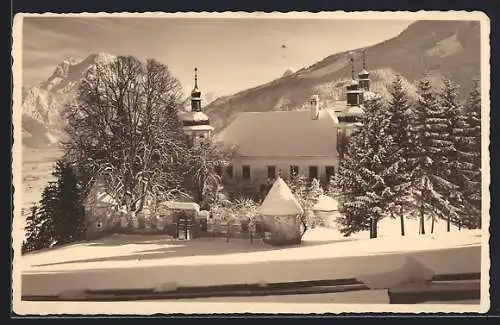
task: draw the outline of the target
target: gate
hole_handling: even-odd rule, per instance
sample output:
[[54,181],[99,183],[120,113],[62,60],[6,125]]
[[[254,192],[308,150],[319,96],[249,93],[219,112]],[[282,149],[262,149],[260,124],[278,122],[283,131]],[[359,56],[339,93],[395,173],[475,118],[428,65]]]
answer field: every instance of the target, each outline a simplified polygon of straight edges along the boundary
[[176,225],[177,223],[177,236],[175,236],[179,239],[185,240],[189,240],[193,238],[193,226],[192,219],[182,212],[179,212],[176,219],[177,220]]

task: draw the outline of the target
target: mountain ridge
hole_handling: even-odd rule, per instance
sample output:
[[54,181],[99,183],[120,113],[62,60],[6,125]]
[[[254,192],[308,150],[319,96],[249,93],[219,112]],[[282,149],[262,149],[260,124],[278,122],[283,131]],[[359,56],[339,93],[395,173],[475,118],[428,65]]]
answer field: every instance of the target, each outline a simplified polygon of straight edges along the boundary
[[[479,22],[471,21],[417,21],[409,26],[397,36],[375,45],[342,52],[331,55],[313,64],[300,69],[293,73],[252,88],[241,91],[233,95],[220,98],[205,107],[206,112],[211,118],[216,129],[223,129],[239,112],[252,111],[265,111],[275,109],[277,104],[286,103],[287,109],[299,109],[312,94],[318,93],[318,89],[333,83],[343,87],[342,80],[348,79],[351,74],[350,55],[354,56],[356,67],[356,73],[361,70],[360,60],[364,50],[367,58],[367,69],[373,72],[382,71],[390,79],[384,80],[372,79],[374,86],[383,91],[384,86],[394,75],[399,74],[411,84],[426,75],[438,85],[442,77],[452,78],[466,91],[471,88],[474,78],[479,77],[480,51]],[[327,100],[331,94],[319,92],[320,97]]]
[[[350,55],[354,56],[356,67],[356,73],[361,70],[361,61],[362,51],[366,52],[367,68],[371,73],[372,89],[384,93],[386,84],[397,74],[401,74],[410,92],[414,93],[414,82],[425,75],[438,84],[443,75],[452,79],[466,91],[472,86],[473,79],[480,74],[480,51],[479,22],[469,21],[418,21],[411,24],[397,36],[374,45],[333,54],[322,59],[315,63],[296,70],[289,68],[278,78],[257,86],[229,95],[216,98],[213,93],[204,94],[207,103],[204,109],[216,130],[222,130],[239,112],[300,109],[312,94],[319,94],[322,100],[336,99],[351,76]],[[24,86],[22,93],[22,116],[23,144],[33,148],[56,146],[64,137],[63,127],[65,123],[62,113],[64,105],[74,98],[78,84],[90,68],[98,62],[108,62],[117,56],[107,53],[94,53],[85,58],[68,57],[58,64],[49,78],[35,86]],[[182,102],[183,107],[189,106],[189,97]]]

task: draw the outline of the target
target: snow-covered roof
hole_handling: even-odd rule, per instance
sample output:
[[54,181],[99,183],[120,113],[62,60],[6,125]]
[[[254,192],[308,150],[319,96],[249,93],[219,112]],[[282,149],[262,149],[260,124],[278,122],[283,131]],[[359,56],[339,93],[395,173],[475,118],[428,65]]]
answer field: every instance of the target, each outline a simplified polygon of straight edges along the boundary
[[197,122],[202,121],[208,121],[209,119],[209,117],[204,113],[199,111],[193,112],[194,111],[190,111],[188,112],[184,112],[181,117],[185,121],[193,121]]
[[187,210],[192,210],[199,211],[200,207],[197,203],[193,202],[189,202],[169,201],[165,201],[160,203],[160,206],[165,207],[170,209]]
[[210,125],[194,125],[192,126],[185,126],[184,125],[183,130],[192,130],[190,131],[197,130],[215,130],[213,129],[215,128]]
[[91,205],[95,207],[104,206],[113,206],[118,204],[118,202],[110,195],[104,191],[103,191],[98,188],[92,190],[90,194],[85,198],[84,203],[86,205]]
[[338,116],[360,116],[364,114],[364,112],[362,106],[347,106],[345,109],[337,113]]
[[267,195],[260,208],[260,213],[263,215],[295,215],[303,213],[303,209],[298,201],[291,191],[287,184],[280,178],[277,178]]
[[357,74],[359,75],[369,75],[369,72],[365,69],[364,69]]
[[239,114],[226,128],[216,135],[216,140],[229,145],[237,145],[240,156],[259,157],[332,157],[337,156],[336,147],[336,126],[338,122],[333,114],[327,110],[321,109],[317,119],[312,120],[310,110],[296,111],[243,112]]
[[333,198],[329,196],[325,195],[321,195],[319,198],[318,202],[314,205],[313,210],[318,211],[334,211],[338,210],[338,201]]
[[198,215],[200,218],[205,217],[203,218],[208,218],[210,216],[210,212],[206,210],[203,210],[199,211]]

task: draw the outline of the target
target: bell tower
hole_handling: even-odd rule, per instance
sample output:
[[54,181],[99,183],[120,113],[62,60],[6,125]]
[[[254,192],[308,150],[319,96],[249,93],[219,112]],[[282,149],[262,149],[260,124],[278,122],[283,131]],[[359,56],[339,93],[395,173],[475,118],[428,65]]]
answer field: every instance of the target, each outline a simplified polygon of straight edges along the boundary
[[362,90],[360,89],[358,81],[355,79],[354,66],[354,57],[352,54],[350,59],[351,63],[351,76],[352,80],[350,82],[346,87],[346,93],[347,105],[350,106],[358,106],[361,104],[362,96]]
[[366,54],[364,50],[363,52],[363,69],[362,71],[358,73],[359,85],[362,90],[366,91],[370,91],[370,80],[369,76],[370,74],[366,69]]
[[194,87],[191,93],[191,111],[196,112],[200,112],[201,110],[201,92],[198,87],[198,76],[197,74],[198,70],[196,66],[194,69],[195,74],[194,76],[194,80],[195,82]]
[[203,139],[209,138],[214,128],[210,125],[210,121],[207,115],[202,111],[201,98],[201,92],[198,86],[198,69],[196,66],[194,69],[194,87],[191,93],[191,111],[185,112],[182,116],[183,129],[186,134],[191,137],[194,145],[196,145]]

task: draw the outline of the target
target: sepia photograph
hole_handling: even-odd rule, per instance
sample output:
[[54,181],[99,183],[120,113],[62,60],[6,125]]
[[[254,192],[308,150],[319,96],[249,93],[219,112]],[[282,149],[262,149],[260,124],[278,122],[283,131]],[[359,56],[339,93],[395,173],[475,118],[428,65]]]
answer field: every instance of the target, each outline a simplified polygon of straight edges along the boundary
[[489,251],[490,167],[489,163],[490,67],[489,18],[482,12],[359,12],[221,13],[182,13],[16,14],[13,26],[13,184],[15,188],[12,235],[13,263],[12,282],[14,312],[21,315],[86,314],[180,314],[249,313],[284,314],[366,312],[486,312],[489,308]]

